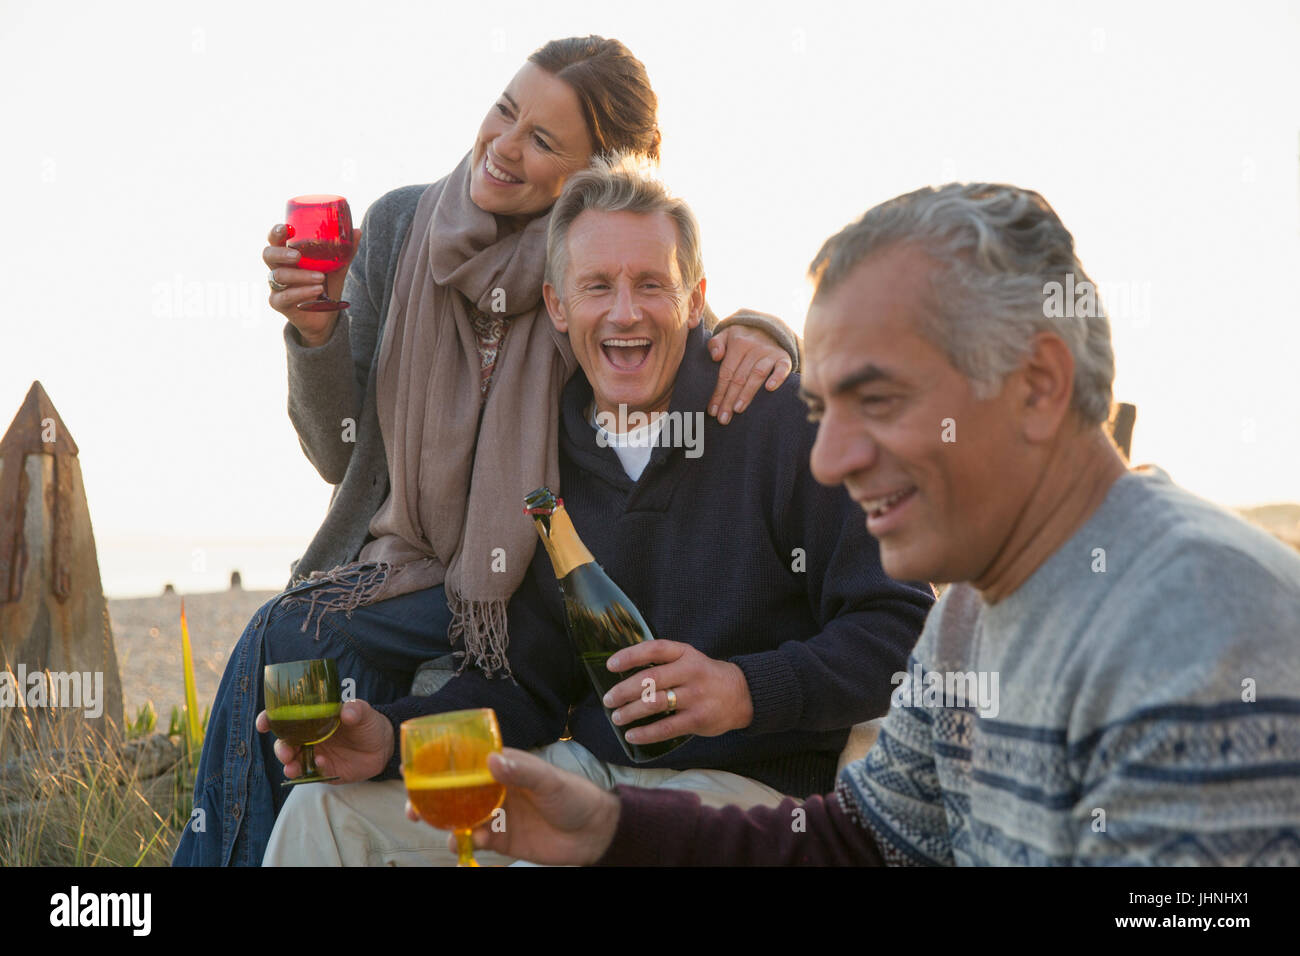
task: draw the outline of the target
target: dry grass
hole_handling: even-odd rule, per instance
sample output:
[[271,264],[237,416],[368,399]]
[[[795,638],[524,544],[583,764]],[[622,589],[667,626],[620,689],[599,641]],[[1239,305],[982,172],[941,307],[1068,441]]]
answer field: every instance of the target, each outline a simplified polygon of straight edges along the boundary
[[0,866],[118,866],[167,865],[190,814],[195,762],[182,745],[181,760],[153,779],[140,780],[139,748],[107,743],[81,726],[81,712],[70,708],[29,709],[0,707],[0,852]]
[[[167,866],[191,814],[195,773],[207,716],[191,721],[189,715],[200,711],[198,699],[211,700],[227,649],[212,642],[234,642],[247,619],[268,595],[237,591],[224,594],[199,596],[199,672],[212,686],[198,682],[185,633],[178,633],[179,597],[112,603],[116,629],[118,609],[132,622],[131,613],[143,614],[135,629],[163,647],[138,646],[140,634],[123,642],[123,686],[128,700],[126,737],[140,738],[124,742],[115,730],[110,745],[84,727],[79,709],[0,707],[0,866]],[[166,738],[149,738],[156,722],[155,695],[172,711]]]

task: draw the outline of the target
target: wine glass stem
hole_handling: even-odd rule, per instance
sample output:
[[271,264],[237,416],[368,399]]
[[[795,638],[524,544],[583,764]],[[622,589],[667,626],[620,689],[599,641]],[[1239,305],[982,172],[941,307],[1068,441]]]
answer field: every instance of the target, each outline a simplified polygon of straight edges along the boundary
[[303,768],[303,772],[301,776],[315,776],[318,772],[314,760],[314,745],[304,745],[302,749]]
[[458,867],[478,867],[479,865],[473,857],[473,851],[472,830],[455,830],[458,850]]

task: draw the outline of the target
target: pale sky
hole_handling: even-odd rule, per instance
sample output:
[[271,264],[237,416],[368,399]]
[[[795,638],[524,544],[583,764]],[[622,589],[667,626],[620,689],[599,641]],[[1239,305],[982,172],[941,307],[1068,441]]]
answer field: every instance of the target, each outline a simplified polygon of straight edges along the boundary
[[955,180],[997,180],[1037,189],[1056,207],[1113,313],[1118,399],[1139,405],[1133,460],[1158,464],[1188,489],[1229,507],[1300,499],[1300,307],[1291,291],[1300,269],[1300,4],[658,2],[652,5],[516,3],[107,4],[0,1],[0,170],[10,226],[0,238],[4,296],[0,342],[0,417],[6,425],[33,379],[41,379],[78,444],[106,589],[112,596],[156,592],[167,579],[183,590],[220,589],[235,566],[249,587],[277,588],[324,516],[330,490],[303,456],[287,415],[282,319],[269,308],[260,251],[288,196],[320,191],[347,195],[357,219],[384,191],[445,176],[469,147],[482,116],[531,50],[556,37],[592,33],[621,38],[645,64],[661,100],[665,181],[692,204],[702,225],[711,304],[722,315],[742,305],[778,314],[800,329],[809,294],[803,271],[823,239],[876,203],[920,186]]

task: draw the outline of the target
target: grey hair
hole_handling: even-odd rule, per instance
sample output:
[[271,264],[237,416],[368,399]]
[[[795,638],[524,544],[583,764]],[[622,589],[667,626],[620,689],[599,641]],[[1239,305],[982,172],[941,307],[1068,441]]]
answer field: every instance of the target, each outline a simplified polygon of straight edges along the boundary
[[583,211],[626,212],[650,215],[659,212],[666,213],[675,224],[677,235],[677,262],[685,291],[693,290],[704,274],[698,222],[686,202],[674,196],[653,174],[645,162],[636,157],[618,152],[594,158],[590,167],[571,176],[552,210],[547,239],[547,260],[544,279],[563,297],[563,281],[568,258],[567,237],[572,223]]
[[[1114,364],[1109,317],[1075,254],[1073,238],[1049,204],[1037,192],[1003,184],[953,184],[939,188],[925,187],[881,204],[825,242],[808,269],[816,287],[814,298],[827,294],[871,254],[901,243],[916,243],[942,266],[932,280],[938,311],[925,332],[976,388],[976,394],[986,398],[997,393],[1005,376],[1018,367],[1029,353],[1033,335],[1050,330],[1066,342],[1074,359],[1075,373],[1071,406],[1086,425],[1104,422],[1111,411]],[[1094,294],[1085,316],[1076,316],[1072,301],[1062,310],[1049,308],[1050,290],[1087,289]]]

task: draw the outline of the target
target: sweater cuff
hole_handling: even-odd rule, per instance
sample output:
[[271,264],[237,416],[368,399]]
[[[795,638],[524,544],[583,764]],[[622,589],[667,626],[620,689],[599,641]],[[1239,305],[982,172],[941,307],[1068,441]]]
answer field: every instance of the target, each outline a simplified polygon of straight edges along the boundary
[[801,340],[781,319],[770,314],[744,309],[718,323],[713,330],[714,335],[732,325],[739,325],[753,328],[763,331],[788,353],[792,362],[792,371],[798,373],[801,368]]
[[748,684],[753,710],[753,718],[749,726],[740,732],[748,734],[761,734],[788,731],[796,728],[804,708],[802,686],[793,668],[781,653],[768,651],[760,654],[746,655],[731,658],[731,662],[742,669]]
[[605,853],[594,865],[600,866],[689,865],[689,848],[695,845],[693,837],[701,804],[699,797],[692,792],[666,789],[647,789],[618,785],[613,790],[620,802],[620,812],[615,834]]
[[336,322],[331,337],[320,347],[308,347],[303,343],[298,331],[292,324],[286,321],[282,334],[286,345],[291,383],[296,376],[300,379],[317,379],[324,373],[330,383],[339,381],[333,367],[342,364],[349,379],[352,374],[352,358],[350,340],[350,320],[348,314],[344,309]]
[[393,729],[393,752],[384,770],[370,779],[378,781],[401,778],[401,733],[400,729],[402,722],[410,718],[424,715],[412,703],[420,698],[407,697],[391,704],[372,705],[373,709],[390,721]]

